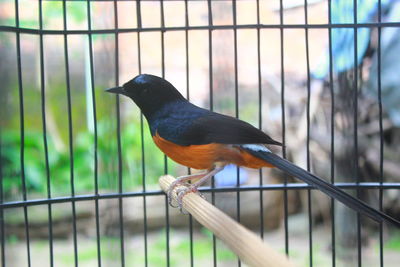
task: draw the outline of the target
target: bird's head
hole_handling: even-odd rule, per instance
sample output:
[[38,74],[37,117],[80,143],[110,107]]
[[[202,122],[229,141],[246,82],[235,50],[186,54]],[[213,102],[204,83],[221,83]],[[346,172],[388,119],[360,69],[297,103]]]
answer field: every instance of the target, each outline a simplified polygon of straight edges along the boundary
[[168,103],[182,100],[186,101],[185,99],[173,85],[164,79],[153,75],[147,74],[142,74],[137,76],[120,87],[111,88],[106,90],[107,92],[125,95],[130,98],[135,102],[145,115],[149,115],[159,109],[164,105]]

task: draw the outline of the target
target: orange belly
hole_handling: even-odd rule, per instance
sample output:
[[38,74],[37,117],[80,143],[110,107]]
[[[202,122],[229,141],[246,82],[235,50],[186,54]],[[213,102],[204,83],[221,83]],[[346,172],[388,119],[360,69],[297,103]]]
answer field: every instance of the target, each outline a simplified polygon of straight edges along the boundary
[[219,162],[226,164],[232,163],[237,165],[251,168],[272,167],[272,165],[250,154],[236,146],[214,143],[202,145],[195,145],[183,146],[175,144],[163,138],[156,134],[153,138],[156,145],[170,158],[178,163],[194,169],[210,169],[214,168],[215,164]]

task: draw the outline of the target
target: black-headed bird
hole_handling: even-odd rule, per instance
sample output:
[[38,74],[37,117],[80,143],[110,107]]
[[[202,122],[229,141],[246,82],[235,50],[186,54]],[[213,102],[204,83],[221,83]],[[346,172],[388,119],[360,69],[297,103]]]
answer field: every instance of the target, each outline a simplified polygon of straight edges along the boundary
[[[170,201],[173,188],[179,184],[186,184],[187,188],[181,193],[178,202],[181,207],[181,200],[185,193],[192,191],[196,192],[198,187],[229,164],[258,169],[264,167],[275,167],[301,180],[343,203],[354,210],[368,216],[377,221],[386,221],[400,228],[400,222],[393,218],[375,209],[333,185],[271,152],[265,145],[283,145],[279,142],[274,140],[268,135],[250,124],[238,119],[201,108],[187,101],[172,84],[162,78],[147,74],[142,74],[127,82],[121,87],[111,88],[106,92],[121,94],[131,98],[141,110],[148,122],[153,140],[158,147],[169,157],[176,162],[188,167],[205,171],[201,173],[179,177],[171,186],[168,193]],[[198,180],[192,184],[184,183],[189,180]]]

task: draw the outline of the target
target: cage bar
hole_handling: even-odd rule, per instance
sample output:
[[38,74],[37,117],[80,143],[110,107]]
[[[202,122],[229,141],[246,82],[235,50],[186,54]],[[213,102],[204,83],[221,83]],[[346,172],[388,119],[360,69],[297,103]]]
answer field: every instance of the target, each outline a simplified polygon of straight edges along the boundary
[[[94,202],[95,216],[96,254],[97,266],[107,265],[104,250],[100,200],[113,199],[117,200],[118,250],[118,259],[122,267],[129,264],[129,248],[124,206],[128,198],[140,198],[143,205],[143,216],[143,244],[144,266],[151,266],[148,222],[148,197],[163,196],[162,190],[148,189],[146,181],[149,175],[146,170],[148,163],[145,159],[148,148],[145,144],[145,121],[140,113],[140,138],[141,176],[130,179],[141,179],[141,191],[129,192],[124,187],[124,151],[121,134],[123,127],[122,100],[116,95],[113,104],[116,142],[117,188],[115,192],[102,192],[99,182],[101,171],[99,151],[99,117],[94,66],[96,37],[108,35],[113,37],[114,75],[113,84],[117,86],[124,82],[121,78],[122,47],[121,34],[132,33],[137,37],[137,42],[131,45],[137,46],[137,65],[139,75],[146,66],[143,34],[152,32],[160,35],[160,52],[159,65],[162,77],[166,76],[168,48],[168,33],[181,31],[184,36],[184,74],[187,100],[193,99],[194,82],[190,79],[192,68],[190,47],[191,33],[203,30],[207,35],[208,56],[207,63],[209,110],[215,110],[216,85],[217,78],[215,57],[218,52],[215,48],[218,31],[227,31],[233,35],[233,64],[234,115],[240,117],[239,97],[243,94],[239,78],[241,61],[238,54],[238,35],[244,30],[252,30],[256,33],[257,65],[257,96],[258,128],[263,129],[263,71],[261,35],[264,30],[275,30],[279,32],[280,84],[280,120],[282,129],[283,157],[287,158],[287,124],[290,114],[287,110],[288,88],[285,84],[289,79],[285,62],[288,57],[284,47],[288,41],[285,35],[288,29],[295,29],[304,32],[306,75],[307,102],[305,102],[307,135],[305,141],[307,170],[311,170],[312,155],[310,145],[312,119],[310,113],[312,86],[310,50],[311,31],[321,29],[328,31],[329,72],[326,78],[330,105],[327,121],[330,133],[329,170],[331,183],[343,189],[354,190],[359,198],[365,190],[377,190],[379,210],[383,210],[384,192],[390,189],[400,190],[400,182],[384,182],[384,109],[382,97],[382,28],[400,28],[400,22],[388,22],[382,19],[384,12],[381,0],[377,0],[377,22],[358,23],[358,0],[353,0],[353,23],[332,23],[332,0],[327,0],[328,23],[310,24],[310,1],[304,0],[304,23],[289,23],[284,16],[286,11],[283,0],[279,0],[279,8],[275,11],[280,22],[268,24],[261,23],[262,1],[254,0],[256,8],[255,24],[238,24],[238,1],[225,0],[231,7],[232,23],[218,25],[212,0],[203,1],[207,8],[205,25],[190,25],[190,0],[184,0],[184,24],[176,26],[166,25],[167,10],[164,5],[167,0],[153,0],[159,4],[160,26],[142,27],[143,1],[135,1],[137,27],[122,28],[119,22],[118,0],[106,0],[113,5],[113,18],[111,28],[99,29],[92,26],[95,15],[94,0],[83,1],[86,6],[87,29],[68,29],[68,0],[59,0],[62,4],[62,28],[54,30],[45,27],[44,0],[38,0],[38,26],[26,27],[21,23],[22,5],[20,1],[15,0],[15,26],[0,25],[0,32],[15,34],[16,48],[18,115],[19,122],[18,129],[20,141],[19,154],[21,189],[22,194],[18,200],[8,201],[5,196],[3,180],[4,167],[0,163],[0,218],[1,266],[9,266],[7,254],[8,249],[6,211],[21,209],[23,214],[24,234],[24,247],[28,266],[32,266],[34,256],[31,207],[40,206],[47,208],[49,266],[57,266],[56,259],[54,222],[55,204],[71,203],[73,266],[78,267],[81,246],[78,245],[77,204],[86,201]],[[352,177],[354,182],[338,183],[335,171],[335,110],[338,105],[335,100],[332,34],[333,29],[351,29],[354,33],[354,66],[352,70],[354,90],[352,97],[353,108],[352,113],[354,154],[352,158],[356,167]],[[359,123],[358,119],[359,93],[362,83],[359,73],[362,67],[357,65],[358,43],[357,34],[362,28],[377,29],[377,103],[379,111],[379,173],[374,182],[363,182],[360,177],[359,146]],[[46,104],[50,100],[46,69],[46,50],[45,37],[54,35],[62,37],[63,49],[67,114],[66,115],[70,193],[66,196],[56,196],[51,187],[53,176],[50,166],[51,156],[48,128],[48,112]],[[88,54],[89,73],[90,107],[93,117],[93,149],[87,153],[93,152],[93,175],[94,191],[88,194],[76,194],[76,161],[74,157],[75,147],[73,116],[74,106],[73,89],[71,85],[71,63],[74,59],[71,53],[71,36],[84,36],[86,44],[84,48]],[[25,74],[22,53],[23,36],[38,36],[39,46],[38,64],[39,74],[41,134],[43,149],[43,164],[45,171],[46,192],[39,198],[31,198],[26,172],[26,145],[28,129],[26,117],[27,86],[23,79]],[[240,185],[240,168],[236,168],[236,186],[216,188],[214,182],[210,186],[202,187],[200,191],[211,193],[211,203],[216,204],[216,194],[230,192],[235,194],[236,221],[240,222],[243,218],[241,207],[242,192],[259,192],[259,236],[265,237],[264,192],[283,191],[283,228],[284,250],[287,255],[292,256],[292,239],[289,227],[289,192],[295,190],[305,190],[307,194],[306,210],[308,218],[308,265],[313,267],[317,264],[313,250],[318,242],[314,240],[313,210],[316,205],[312,204],[313,187],[300,183],[290,183],[287,175],[281,184],[265,184],[263,180],[263,170],[258,171],[258,185]],[[171,211],[166,197],[164,202],[165,220],[165,266],[172,266],[174,257],[172,224],[170,220]],[[331,266],[338,266],[336,237],[339,225],[335,225],[335,201],[330,198],[330,210]],[[189,248],[186,256],[190,266],[196,266],[195,235],[195,223],[190,215],[187,219]],[[366,262],[362,245],[362,217],[357,213],[357,263],[360,267]],[[384,267],[384,225],[379,223],[379,264]],[[219,244],[213,234],[211,261],[214,267],[219,265]],[[3,129],[0,133],[0,159],[4,154],[2,139]],[[164,157],[164,173],[169,173],[168,159]],[[239,259],[237,265],[242,266]]]

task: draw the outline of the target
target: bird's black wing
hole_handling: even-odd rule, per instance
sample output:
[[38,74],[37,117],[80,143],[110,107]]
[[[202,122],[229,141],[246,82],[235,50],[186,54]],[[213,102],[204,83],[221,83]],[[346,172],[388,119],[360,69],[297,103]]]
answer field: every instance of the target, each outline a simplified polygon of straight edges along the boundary
[[185,138],[203,143],[242,144],[266,144],[281,145],[281,143],[274,140],[266,134],[248,123],[232,117],[212,112],[195,120],[189,128],[183,133]]
[[206,110],[200,108],[190,104],[190,106],[182,105],[179,112],[171,112],[164,123],[160,123],[157,131],[161,137],[180,145],[199,145],[212,143],[231,144],[262,144],[283,145],[279,142],[274,140],[269,136],[255,127],[248,123],[235,118]]

